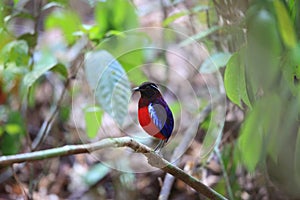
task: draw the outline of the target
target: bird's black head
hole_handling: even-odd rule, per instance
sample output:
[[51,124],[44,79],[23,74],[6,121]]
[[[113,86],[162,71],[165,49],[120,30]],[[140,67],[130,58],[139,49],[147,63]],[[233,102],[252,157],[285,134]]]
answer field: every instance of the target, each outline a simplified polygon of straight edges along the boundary
[[149,82],[145,82],[140,85],[140,86],[133,89],[135,91],[140,91],[141,95],[141,97],[150,99],[155,98],[159,96],[161,96],[160,92],[157,85],[155,83]]

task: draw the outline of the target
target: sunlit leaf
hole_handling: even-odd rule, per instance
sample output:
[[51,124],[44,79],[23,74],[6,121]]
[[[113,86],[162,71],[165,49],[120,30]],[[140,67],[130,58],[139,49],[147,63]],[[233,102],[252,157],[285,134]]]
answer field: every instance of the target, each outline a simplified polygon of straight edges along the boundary
[[231,54],[227,52],[218,52],[208,57],[202,64],[200,68],[200,73],[211,73],[215,72],[219,70],[219,68],[224,67],[227,63],[231,56]]
[[279,26],[279,30],[281,34],[283,40],[286,46],[293,48],[295,47],[297,43],[297,39],[293,24],[290,17],[288,12],[286,9],[284,4],[279,0],[274,0],[274,6],[276,11],[278,24]]
[[5,130],[7,133],[13,135],[22,133],[21,132],[21,128],[19,124],[9,123],[11,124],[6,124],[5,126]]
[[122,125],[124,119],[127,114],[127,108],[131,93],[130,86],[127,76],[124,70],[120,64],[111,54],[103,50],[98,51],[88,52],[85,57],[85,71],[89,85],[94,92],[96,100],[97,100],[103,110],[107,112],[119,125]]
[[99,107],[95,106],[89,106],[84,109],[85,117],[86,132],[88,137],[91,138],[97,137],[96,136],[101,125],[102,116],[103,112],[102,111]]

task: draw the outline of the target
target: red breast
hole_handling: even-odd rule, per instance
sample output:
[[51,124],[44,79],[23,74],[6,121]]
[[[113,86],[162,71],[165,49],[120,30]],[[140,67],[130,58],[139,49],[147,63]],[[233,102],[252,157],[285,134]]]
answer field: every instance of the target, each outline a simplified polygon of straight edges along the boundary
[[[139,107],[138,112],[138,118],[139,122],[142,127],[148,134],[152,136],[163,140],[167,138],[162,134],[161,135],[160,131],[153,122],[151,118],[148,110],[148,106]],[[140,106],[140,103],[139,104]]]

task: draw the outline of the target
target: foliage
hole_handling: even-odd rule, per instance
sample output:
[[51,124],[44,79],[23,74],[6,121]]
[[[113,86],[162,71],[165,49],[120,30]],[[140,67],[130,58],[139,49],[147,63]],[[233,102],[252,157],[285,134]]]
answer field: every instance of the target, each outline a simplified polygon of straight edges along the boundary
[[[69,72],[71,71],[72,63],[76,57],[68,57],[62,58],[58,53],[67,54],[72,51],[77,51],[77,56],[80,52],[78,39],[86,37],[95,45],[99,44],[107,37],[118,35],[121,31],[138,26],[137,19],[134,9],[128,1],[118,0],[101,2],[96,1],[91,4],[95,12],[95,25],[88,25],[83,23],[78,13],[72,11],[66,1],[51,1],[39,8],[38,14],[34,13],[29,13],[23,8],[24,4],[15,0],[12,6],[1,1],[0,7],[2,12],[0,16],[1,26],[0,32],[1,36],[0,64],[0,81],[7,83],[1,86],[2,88],[1,93],[3,101],[7,99],[11,100],[15,99],[22,108],[26,110],[26,106],[34,107],[35,88],[42,83],[47,74],[59,74],[62,80],[67,80],[70,76]],[[127,106],[130,93],[130,86],[127,78],[122,66],[116,61],[110,64],[114,59],[111,55],[102,53],[106,61],[98,58],[97,63],[91,63],[89,57],[93,57],[92,51],[86,53],[87,61],[87,76],[90,83],[92,79],[89,75],[94,73],[94,70],[103,69],[105,80],[101,79],[99,86],[97,81],[90,86],[95,89],[97,100],[105,111],[114,117],[120,125],[127,112]],[[35,19],[39,16],[45,15],[44,27],[46,31],[57,30],[61,31],[64,37],[65,41],[55,42],[47,46],[40,46],[38,39],[43,35],[37,30],[38,24],[29,32],[17,36],[9,27],[16,17],[25,16],[30,19]],[[15,130],[8,119],[14,113],[18,111],[21,107],[14,109],[5,109],[10,107],[10,103],[5,101],[2,109],[4,113],[0,120],[5,123],[4,128],[1,129],[1,136],[6,144],[9,144],[15,141],[21,142],[22,137],[7,137]],[[103,112],[96,106],[92,113],[90,108],[85,109],[85,117],[87,133],[88,137],[93,138],[97,132],[101,124],[101,119]],[[132,63],[126,64],[121,60],[135,60],[142,64],[142,55],[140,51],[138,54],[128,54],[120,60],[128,71]],[[18,152],[20,146],[15,143],[17,145],[6,145],[2,146],[2,154]],[[65,121],[69,114],[69,108],[60,104],[61,108],[61,116]],[[113,42],[120,47],[123,47],[126,40],[123,39]],[[111,108],[116,106],[121,112],[117,112]],[[132,56],[137,59],[128,59],[128,56]],[[107,89],[104,94],[103,86]],[[11,8],[16,10],[10,13]],[[121,76],[123,81],[118,81]],[[98,123],[94,124],[96,118]],[[19,116],[24,119],[24,115]],[[54,105],[59,102],[53,102]]]
[[[239,157],[249,171],[253,171],[259,167],[266,167],[271,177],[283,170],[291,169],[294,173],[300,169],[296,167],[297,159],[300,155],[294,150],[299,148],[298,144],[295,139],[299,137],[299,127],[298,118],[300,109],[299,104],[299,87],[297,73],[298,67],[300,63],[298,57],[300,56],[295,56],[295,52],[299,52],[298,47],[300,45],[298,28],[295,15],[299,15],[299,8],[296,1],[285,1],[276,0],[272,1],[254,1],[247,11],[245,24],[247,29],[246,40],[240,49],[239,48],[229,61],[225,71],[225,86],[228,98],[234,103],[243,108],[242,100],[248,107],[247,115],[243,123],[237,147],[239,150]],[[284,190],[292,195],[299,195],[295,190],[299,186],[299,177],[292,176],[288,179],[295,185]],[[286,175],[282,175],[277,181],[285,184]],[[287,146],[290,146],[293,150],[282,153]],[[283,164],[289,162],[290,168]],[[289,11],[293,9],[294,17]]]
[[85,70],[88,81],[91,88],[94,91],[96,100],[105,111],[115,119],[117,123],[121,126],[127,113],[127,109],[129,100],[131,94],[130,85],[126,74],[124,70],[117,60],[110,54],[103,50],[86,53],[86,57]]

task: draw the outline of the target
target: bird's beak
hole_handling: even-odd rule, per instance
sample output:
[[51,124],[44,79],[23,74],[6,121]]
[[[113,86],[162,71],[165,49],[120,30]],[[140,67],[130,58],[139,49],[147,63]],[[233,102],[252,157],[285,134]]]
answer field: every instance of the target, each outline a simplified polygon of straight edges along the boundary
[[139,91],[141,89],[138,87],[136,87],[131,90],[133,91]]

